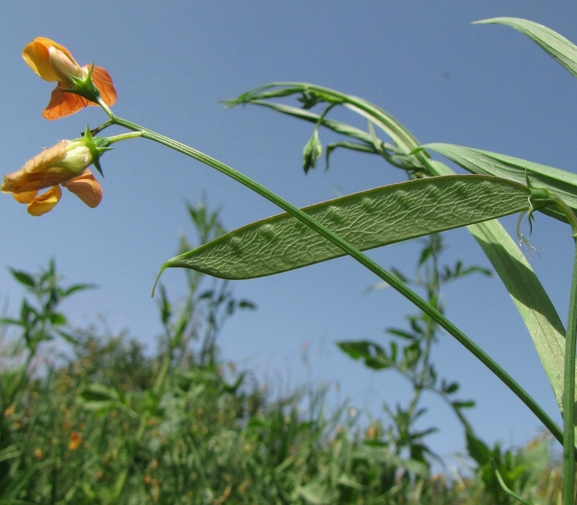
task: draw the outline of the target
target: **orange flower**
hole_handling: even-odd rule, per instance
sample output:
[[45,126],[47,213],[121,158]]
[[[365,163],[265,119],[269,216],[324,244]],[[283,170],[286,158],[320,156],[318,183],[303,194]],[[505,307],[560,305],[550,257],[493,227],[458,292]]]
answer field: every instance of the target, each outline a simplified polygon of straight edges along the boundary
[[[34,216],[39,216],[48,212],[61,200],[62,193],[59,185],[64,186],[76,195],[91,208],[98,206],[102,198],[102,188],[91,172],[86,168],[96,160],[93,152],[88,146],[90,139],[83,138],[72,141],[64,140],[52,147],[45,150],[30,160],[19,170],[11,174],[6,175],[0,190],[6,193],[12,193],[17,202],[28,204],[28,212]],[[38,195],[38,190],[48,188],[46,192]]]
[[74,431],[73,431],[70,436],[70,440],[68,446],[69,451],[73,451],[77,450],[82,442],[82,437],[78,432]]
[[65,47],[45,37],[38,37],[24,48],[22,55],[26,62],[39,77],[50,82],[58,82],[57,87],[53,90],[50,102],[42,114],[47,119],[53,120],[70,115],[89,105],[97,105],[96,100],[99,95],[109,107],[116,102],[117,94],[110,76],[106,70],[95,65],[80,67],[71,54]]

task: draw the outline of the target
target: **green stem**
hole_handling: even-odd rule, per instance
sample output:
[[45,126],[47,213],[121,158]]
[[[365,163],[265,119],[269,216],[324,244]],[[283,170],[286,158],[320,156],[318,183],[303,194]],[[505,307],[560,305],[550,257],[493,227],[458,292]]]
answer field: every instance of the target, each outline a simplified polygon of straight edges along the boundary
[[565,345],[564,369],[563,406],[563,435],[564,457],[563,486],[563,505],[574,505],[575,488],[575,375],[577,332],[577,219],[574,213],[562,199],[556,195],[550,194],[559,208],[564,214],[572,228],[572,236],[575,242],[575,250],[572,282],[569,303],[569,311]]
[[98,99],[98,103],[111,120],[109,124],[115,123],[116,118],[114,114],[110,108],[103,100],[99,95]]
[[572,229],[572,234],[575,244],[574,263],[570,296],[568,321],[566,334],[564,360],[563,411],[563,445],[564,449],[563,482],[563,505],[574,505],[575,493],[575,377],[577,334],[577,218],[572,210],[559,196],[547,191],[547,197],[551,198],[567,219]]
[[577,243],[576,243],[572,282],[569,305],[569,314],[566,337],[565,348],[564,371],[563,408],[563,425],[564,467],[563,490],[563,505],[574,505],[575,487],[575,457],[574,453],[575,441],[575,374],[577,330]]
[[[332,89],[308,83],[288,82],[274,82],[262,88],[262,92],[258,99],[274,97],[287,96],[297,93],[301,93],[303,89],[308,92],[315,92],[321,95],[329,96],[333,99],[338,101],[346,107],[359,113],[375,123],[388,134],[403,151],[408,154],[421,145],[406,129],[397,127],[393,118],[388,113],[363,99],[354,96],[348,95]],[[434,167],[432,166],[430,156],[424,151],[414,152],[414,156],[429,169],[431,173],[435,173]],[[278,91],[271,91],[270,96],[267,96],[266,89],[274,90],[274,88],[285,88]],[[249,99],[244,103],[253,101]]]
[[142,137],[154,141],[201,162],[228,176],[267,199],[311,228],[341,249],[379,277],[405,297],[421,310],[432,318],[486,366],[518,396],[556,438],[561,442],[563,438],[561,430],[529,394],[488,355],[441,313],[420,297],[403,283],[353,246],[335,234],[302,211],[277,195],[240,172],[205,154],[193,148],[127,120],[115,116],[110,115],[112,123],[130,130],[142,132]]
[[172,354],[172,347],[173,346],[169,345],[169,349],[167,351],[158,374],[153,387],[153,392],[157,397],[160,393],[163,385],[170,365]]
[[[435,320],[427,320],[425,336],[425,346],[422,354],[420,363],[421,367],[415,379],[409,378],[413,384],[414,390],[413,396],[407,410],[408,416],[411,420],[423,392],[425,380],[429,367],[430,355],[432,351],[432,345],[436,327],[437,325]],[[432,255],[432,263],[431,272],[426,273],[427,278],[426,285],[429,300],[436,299],[440,293],[439,285],[437,281],[438,275],[438,267],[435,252]],[[429,247],[432,247],[432,243],[429,241]]]
[[115,136],[109,137],[107,137],[108,140],[110,144],[125,140],[141,137],[141,133],[139,132],[132,132],[130,133],[120,134]]
[[[555,204],[565,216],[572,229],[572,234],[575,244],[574,262],[571,289],[569,303],[569,311],[564,353],[563,394],[562,400],[563,412],[563,505],[574,505],[575,490],[575,375],[577,332],[577,218],[571,208],[557,195],[541,188],[533,188],[527,178],[528,185],[532,190],[532,197],[537,202],[541,199]],[[528,219],[531,220],[531,212]]]

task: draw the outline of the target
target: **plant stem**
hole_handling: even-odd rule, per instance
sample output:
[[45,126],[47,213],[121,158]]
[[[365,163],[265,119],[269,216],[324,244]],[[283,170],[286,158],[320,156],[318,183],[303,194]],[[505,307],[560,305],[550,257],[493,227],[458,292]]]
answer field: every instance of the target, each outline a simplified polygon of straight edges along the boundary
[[563,501],[564,505],[574,505],[575,487],[575,458],[574,454],[575,440],[575,374],[577,330],[577,244],[576,242],[572,282],[569,305],[569,314],[566,337],[565,348],[563,401],[563,438],[564,454]]
[[112,144],[121,141],[140,137],[142,133],[138,132],[130,132],[132,133],[127,133],[113,136],[108,138],[109,143]]
[[142,137],[154,141],[201,162],[215,169],[242,184],[270,201],[305,224],[341,249],[379,277],[405,297],[421,310],[432,318],[495,374],[536,415],[557,440],[562,441],[563,437],[561,430],[529,394],[487,354],[442,314],[399,280],[345,240],[335,234],[302,211],[263,186],[238,171],[207,155],[193,148],[127,120],[117,117],[108,109],[108,113],[112,123],[132,131],[142,132]]
[[565,345],[564,368],[563,407],[563,441],[564,451],[563,492],[563,505],[574,505],[575,490],[575,375],[577,332],[577,220],[575,214],[561,198],[556,195],[552,195],[556,202],[558,207],[564,214],[572,228],[572,234],[575,244],[575,251],[572,282],[569,303],[568,320]]

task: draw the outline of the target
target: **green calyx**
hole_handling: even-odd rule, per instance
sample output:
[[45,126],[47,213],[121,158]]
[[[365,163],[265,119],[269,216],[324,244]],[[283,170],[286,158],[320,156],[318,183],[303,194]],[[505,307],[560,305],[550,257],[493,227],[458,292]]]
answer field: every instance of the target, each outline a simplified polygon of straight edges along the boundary
[[577,217],[565,201],[556,194],[545,188],[533,186],[526,172],[526,183],[530,190],[529,202],[530,208],[528,215],[529,224],[531,230],[534,211],[549,205],[554,205],[563,213],[567,221],[570,225],[572,229],[572,238],[577,239]]
[[90,152],[92,161],[91,162],[101,175],[104,177],[102,168],[100,164],[100,158],[105,152],[114,149],[110,145],[119,141],[142,137],[142,132],[140,131],[126,133],[110,137],[103,137],[95,136],[94,137],[87,124],[83,137],[70,142],[85,146]]
[[86,76],[82,78],[77,77],[73,75],[68,76],[74,84],[74,88],[67,89],[62,91],[79,95],[94,103],[98,103],[100,96],[100,92],[93,82],[92,77],[94,67],[93,63],[89,69]]
[[100,158],[104,152],[111,150],[112,148],[107,146],[114,142],[112,140],[106,137],[93,137],[87,125],[83,137],[74,141],[81,142],[89,149],[92,156],[92,163],[99,173],[104,177],[101,165],[100,164]]

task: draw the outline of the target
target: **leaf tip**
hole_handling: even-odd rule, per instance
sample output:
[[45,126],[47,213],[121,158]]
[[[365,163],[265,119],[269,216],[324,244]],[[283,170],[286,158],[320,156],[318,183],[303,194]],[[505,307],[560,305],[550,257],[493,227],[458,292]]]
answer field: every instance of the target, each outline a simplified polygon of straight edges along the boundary
[[499,17],[495,18],[491,18],[474,21],[470,24],[476,25],[487,24],[493,24],[498,23],[504,18],[500,18]]
[[167,267],[169,266],[169,262],[165,262],[162,266],[157,276],[153,286],[151,294],[151,298],[153,298],[155,294],[155,290],[158,283],[162,274]]

